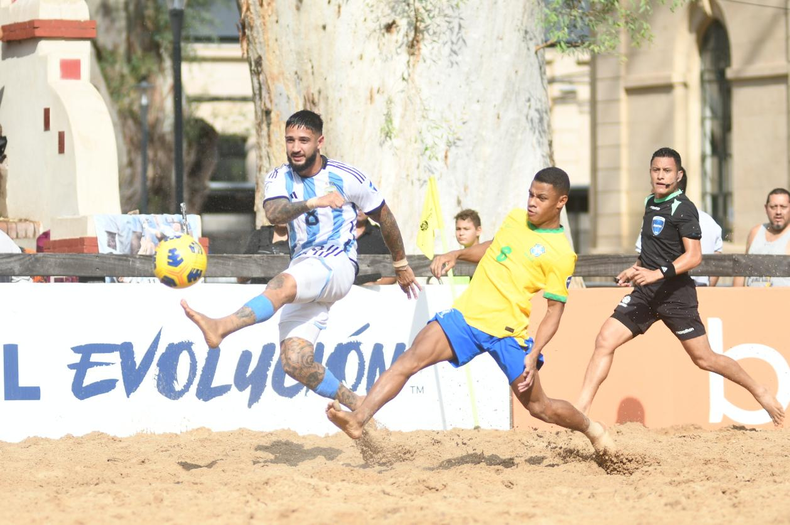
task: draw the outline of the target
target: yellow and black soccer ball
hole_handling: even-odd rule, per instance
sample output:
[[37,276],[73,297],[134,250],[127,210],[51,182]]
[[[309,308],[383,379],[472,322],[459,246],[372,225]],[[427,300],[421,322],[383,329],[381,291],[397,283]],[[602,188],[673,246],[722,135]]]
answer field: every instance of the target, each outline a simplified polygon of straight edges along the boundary
[[154,274],[164,284],[173,288],[186,288],[198,282],[204,276],[207,266],[207,256],[202,246],[192,237],[188,235],[182,235],[175,237],[170,237],[163,240],[157,245],[154,256]]

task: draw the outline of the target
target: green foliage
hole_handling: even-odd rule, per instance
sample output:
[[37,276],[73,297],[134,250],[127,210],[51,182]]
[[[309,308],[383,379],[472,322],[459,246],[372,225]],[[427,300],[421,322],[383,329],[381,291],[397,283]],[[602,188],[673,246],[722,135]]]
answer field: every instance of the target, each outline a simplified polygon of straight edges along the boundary
[[[611,53],[617,51],[623,35],[628,37],[630,44],[637,47],[652,40],[652,34],[648,20],[653,11],[653,2],[646,0],[544,0],[543,21],[547,41],[544,46],[554,46],[564,52],[577,49],[595,53]],[[672,0],[671,9],[673,10],[685,4],[687,0]],[[665,4],[666,0],[659,0],[661,5]]]
[[394,103],[391,97],[388,97],[386,101],[386,108],[384,116],[384,122],[380,130],[381,140],[381,144],[392,141],[396,133],[396,128],[394,124],[393,113],[393,107]]
[[159,71],[161,61],[154,54],[135,54],[127,59],[124,52],[116,50],[105,50],[98,54],[100,68],[104,77],[111,97],[119,112],[125,115],[137,114],[139,107],[140,94],[136,92],[135,87],[141,79],[150,79]]
[[[97,48],[98,61],[112,98],[120,112],[127,115],[136,114],[139,110],[140,93],[135,90],[135,86],[144,79],[154,84],[155,79],[169,64],[172,48],[173,36],[167,3],[157,0],[127,0],[126,10],[129,21],[129,31],[126,49]],[[189,35],[192,29],[210,27],[214,22],[209,15],[211,6],[218,4],[230,4],[231,0],[190,0],[184,12],[184,24],[182,35]],[[185,60],[189,58],[189,47],[182,47],[182,55]]]
[[461,141],[461,128],[465,123],[464,119],[456,115],[444,115],[438,116],[427,108],[423,102],[420,123],[420,127],[417,136],[421,149],[422,166],[425,171],[432,174],[438,173],[440,164],[446,161],[445,157],[451,149],[458,146]]

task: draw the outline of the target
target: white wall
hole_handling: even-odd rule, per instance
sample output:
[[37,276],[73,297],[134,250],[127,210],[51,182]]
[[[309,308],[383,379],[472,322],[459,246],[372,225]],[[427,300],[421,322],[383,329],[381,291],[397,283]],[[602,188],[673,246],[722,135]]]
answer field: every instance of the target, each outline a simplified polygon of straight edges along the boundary
[[[291,429],[300,433],[322,434],[337,431],[323,414],[327,401],[287,377],[279,364],[277,318],[228,336],[212,359],[200,332],[184,315],[178,300],[185,297],[193,307],[213,316],[228,315],[264,288],[260,285],[199,284],[187,290],[173,290],[158,284],[0,284],[2,329],[0,335],[5,399],[0,399],[3,423],[0,427],[0,441],[18,441],[31,436],[55,438],[98,431],[120,436],[144,432],[179,432],[203,426],[217,431],[244,428],[259,430]],[[397,287],[387,287],[357,287],[331,311],[329,327],[320,337],[317,351],[340,379],[360,394],[380,373],[373,364],[375,353],[388,368],[396,348],[405,349],[433,312],[452,303],[449,288],[429,286],[418,301],[409,301]],[[396,399],[382,410],[377,419],[393,430],[474,428],[466,371],[444,363],[416,374]],[[507,429],[511,427],[510,398],[507,381],[490,356],[480,356],[470,366],[480,423],[483,428]],[[251,369],[262,363],[257,384],[264,389],[258,399],[234,376],[249,369],[238,364],[244,354],[251,354]],[[54,315],[40,315],[42,303]]]
[[[90,40],[29,39],[21,41],[3,42],[0,53],[0,122],[9,141],[7,151],[9,167],[8,182],[8,212],[11,217],[42,221],[44,229],[49,228],[51,219],[58,216],[87,215],[98,213],[120,213],[120,205],[115,137],[108,110],[96,89],[90,83]],[[30,0],[14,3],[4,0],[0,5],[0,24],[4,25],[38,19],[89,20],[87,7],[82,0]],[[61,60],[79,60],[80,78],[67,80],[61,78]],[[62,154],[58,153],[58,132],[65,133],[65,148]],[[44,108],[50,108],[50,131],[44,129]]]

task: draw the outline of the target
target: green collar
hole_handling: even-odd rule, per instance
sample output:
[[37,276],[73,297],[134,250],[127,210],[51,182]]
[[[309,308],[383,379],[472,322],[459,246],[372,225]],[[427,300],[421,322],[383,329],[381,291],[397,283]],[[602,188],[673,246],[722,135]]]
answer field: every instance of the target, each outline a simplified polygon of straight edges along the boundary
[[679,189],[677,190],[671,194],[661,199],[654,198],[654,202],[657,203],[662,203],[666,201],[676,197],[681,194],[682,194],[682,190]]
[[561,224],[559,228],[551,229],[538,228],[527,220],[527,225],[530,230],[540,233],[560,233],[565,230]]

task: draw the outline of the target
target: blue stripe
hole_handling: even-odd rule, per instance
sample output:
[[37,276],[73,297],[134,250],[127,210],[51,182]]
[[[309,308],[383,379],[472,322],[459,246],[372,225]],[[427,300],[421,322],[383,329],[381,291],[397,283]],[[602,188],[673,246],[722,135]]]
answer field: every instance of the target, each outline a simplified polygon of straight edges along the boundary
[[[313,246],[320,232],[320,219],[316,225],[310,225],[305,222],[306,226],[306,232],[307,236],[306,240],[301,247],[303,250]],[[315,181],[311,178],[303,179],[303,187],[304,191],[303,200],[307,201],[311,198],[316,197]],[[313,210],[318,218],[320,211],[320,209]]]
[[[296,240],[296,231],[294,225],[294,221],[288,221],[289,235],[289,247],[292,257],[295,252]],[[285,173],[286,181],[286,190],[288,195],[289,203],[294,189],[294,180],[292,170],[288,169]]]
[[[329,237],[328,241],[336,240],[340,238],[343,226],[345,222],[343,215],[344,207],[332,210],[333,222],[333,229]],[[329,172],[329,182],[336,186],[340,192],[345,198],[345,190],[343,184],[343,179],[339,175]]]
[[331,161],[326,165],[336,168],[345,172],[351,175],[361,183],[365,182],[365,177],[362,173],[355,170],[345,165],[339,164],[333,161]]
[[325,262],[320,258],[316,259],[327,269],[329,273],[328,274],[324,284],[321,290],[317,296],[321,297],[325,291],[332,277],[333,273],[333,271],[331,267]]

